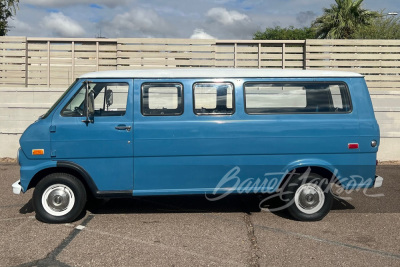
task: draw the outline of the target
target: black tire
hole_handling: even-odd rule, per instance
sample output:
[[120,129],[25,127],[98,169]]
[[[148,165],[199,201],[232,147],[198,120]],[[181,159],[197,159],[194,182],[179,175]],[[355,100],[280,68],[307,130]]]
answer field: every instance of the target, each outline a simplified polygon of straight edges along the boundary
[[82,212],[86,204],[87,196],[85,188],[81,181],[74,176],[66,173],[52,173],[43,178],[37,185],[33,194],[33,203],[37,219],[47,223],[65,223],[74,221]]
[[290,205],[287,209],[291,216],[300,221],[318,221],[324,218],[328,214],[331,209],[333,201],[333,197],[330,189],[331,185],[328,180],[329,179],[324,178],[318,174],[310,172],[309,174],[299,174],[293,175],[284,190],[286,201],[290,201]]

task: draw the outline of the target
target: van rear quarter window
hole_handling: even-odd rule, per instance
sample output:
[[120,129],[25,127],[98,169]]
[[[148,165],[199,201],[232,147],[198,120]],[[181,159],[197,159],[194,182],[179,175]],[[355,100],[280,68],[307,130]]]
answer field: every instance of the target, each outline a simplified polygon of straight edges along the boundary
[[245,83],[244,87],[245,103],[246,113],[251,114],[286,113],[347,113],[351,112],[351,101],[348,86],[344,83],[314,82],[308,83],[301,82],[297,83]]

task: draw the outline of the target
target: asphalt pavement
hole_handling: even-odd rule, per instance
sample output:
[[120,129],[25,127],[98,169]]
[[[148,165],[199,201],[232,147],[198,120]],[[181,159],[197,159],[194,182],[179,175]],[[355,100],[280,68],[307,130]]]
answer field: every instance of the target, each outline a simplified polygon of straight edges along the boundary
[[11,184],[19,178],[19,166],[14,163],[0,163],[0,266],[353,266],[400,266],[400,165],[384,165],[378,166],[377,174],[384,177],[383,187],[374,189],[360,190],[349,193],[343,192],[339,195],[345,199],[335,199],[333,210],[320,222],[304,222],[294,221],[285,211],[271,212],[259,208],[260,198],[255,196],[231,196],[215,202],[210,202],[203,196],[149,197],[106,200],[89,205],[86,212],[75,223],[54,225],[37,221],[32,206],[32,190],[18,196],[12,194]]

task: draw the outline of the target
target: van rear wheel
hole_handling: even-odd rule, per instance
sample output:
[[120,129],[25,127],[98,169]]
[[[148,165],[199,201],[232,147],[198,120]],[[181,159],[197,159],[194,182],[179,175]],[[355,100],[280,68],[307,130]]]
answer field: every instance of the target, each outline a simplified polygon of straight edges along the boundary
[[86,199],[87,197],[85,188],[81,181],[74,176],[66,173],[54,173],[46,176],[38,183],[33,194],[33,202],[37,218],[43,222],[52,223],[65,223],[73,221],[81,214],[86,203]]
[[292,177],[285,190],[285,195],[287,196],[287,200],[291,202],[290,206],[288,208],[289,213],[296,219],[302,221],[318,221],[325,217],[331,209],[333,201],[333,197],[330,189],[330,185],[328,179],[324,178],[318,174],[314,173],[307,174],[297,174]]

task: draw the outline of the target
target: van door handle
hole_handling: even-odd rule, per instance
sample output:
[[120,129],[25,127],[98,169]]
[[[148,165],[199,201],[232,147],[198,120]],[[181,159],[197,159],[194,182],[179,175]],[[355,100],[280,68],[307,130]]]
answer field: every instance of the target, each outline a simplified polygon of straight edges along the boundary
[[130,131],[131,130],[131,126],[121,125],[119,125],[114,128],[117,130],[123,130]]

